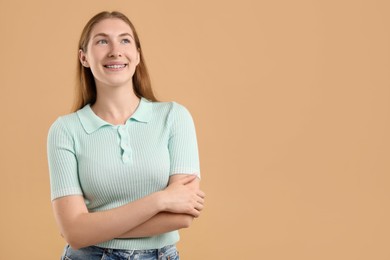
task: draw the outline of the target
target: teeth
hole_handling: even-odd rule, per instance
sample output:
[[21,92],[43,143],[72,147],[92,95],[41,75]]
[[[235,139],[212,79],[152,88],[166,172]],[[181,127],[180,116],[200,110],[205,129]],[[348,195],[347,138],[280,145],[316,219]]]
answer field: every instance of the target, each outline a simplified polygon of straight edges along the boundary
[[123,64],[121,65],[105,65],[106,68],[114,69],[118,69],[123,68],[127,65]]

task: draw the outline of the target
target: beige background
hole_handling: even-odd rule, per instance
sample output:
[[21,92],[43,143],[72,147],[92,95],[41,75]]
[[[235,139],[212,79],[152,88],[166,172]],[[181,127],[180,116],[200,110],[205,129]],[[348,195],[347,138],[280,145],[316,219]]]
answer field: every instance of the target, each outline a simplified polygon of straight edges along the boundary
[[390,193],[390,101],[390,1],[368,0],[299,0],[181,1],[177,0],[155,1],[36,1],[0,1],[0,86],[1,148],[0,245],[1,259],[58,259],[64,245],[52,216],[49,194],[49,178],[46,159],[46,137],[48,128],[58,115],[68,113],[72,103],[77,42],[83,26],[91,16],[102,10],[121,10],[132,19],[139,32],[157,96],[162,100],[174,100],[187,106],[193,115],[198,132],[203,180],[202,185],[207,194],[207,208],[191,228],[182,232],[182,239],[178,246],[184,260],[208,259],[330,260],[381,260],[390,259],[390,209],[389,205]]

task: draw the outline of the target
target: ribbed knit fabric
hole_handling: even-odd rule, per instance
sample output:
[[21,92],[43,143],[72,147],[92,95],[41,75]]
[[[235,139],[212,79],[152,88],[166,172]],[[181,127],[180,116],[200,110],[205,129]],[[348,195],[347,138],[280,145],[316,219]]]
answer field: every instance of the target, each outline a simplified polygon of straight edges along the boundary
[[[49,131],[48,138],[48,155],[52,200],[69,195],[83,195],[87,207],[90,212],[100,211],[115,208],[166,188],[171,174],[199,174],[199,160],[195,129],[191,115],[184,107],[174,102],[151,102],[142,98],[137,109],[131,118],[123,125],[113,125],[106,122],[94,114],[89,105],[74,113],[60,117],[54,122]],[[180,239],[177,231],[167,233],[153,237],[132,239],[115,239],[97,245],[102,247],[128,250],[141,249],[157,249],[175,243]]]

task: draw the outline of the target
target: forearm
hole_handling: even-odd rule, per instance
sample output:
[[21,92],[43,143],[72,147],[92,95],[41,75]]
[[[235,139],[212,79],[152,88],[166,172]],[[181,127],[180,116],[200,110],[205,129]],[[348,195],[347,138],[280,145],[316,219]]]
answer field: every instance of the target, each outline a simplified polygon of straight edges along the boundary
[[[64,220],[63,218],[61,225],[62,229],[61,231],[67,242],[75,249],[80,248],[110,240],[119,236],[129,230],[131,230],[140,225],[151,218],[155,215],[160,212],[161,208],[160,209],[158,194],[155,193],[148,196],[120,207],[104,211],[91,213],[85,212],[73,215],[73,216]],[[61,214],[61,210],[71,210],[65,206],[63,201],[59,211],[57,211],[57,214]],[[61,218],[58,218],[61,222]]]
[[[65,240],[70,244],[72,248],[76,249],[96,244],[118,238],[125,234],[131,230],[135,229],[131,235],[135,237],[143,235],[157,234],[180,228],[187,225],[186,222],[182,222],[177,220],[188,220],[188,218],[183,218],[175,219],[182,215],[188,214],[190,216],[198,217],[203,207],[203,201],[204,193],[199,190],[194,190],[188,186],[194,180],[194,176],[189,176],[169,185],[164,191],[155,192],[150,195],[117,208],[99,212],[89,213],[82,196],[78,195],[62,197],[53,201],[53,207],[55,216]],[[174,219],[168,218],[168,214],[163,214],[147,224],[146,228],[140,225],[151,219],[160,212],[169,212],[179,214],[173,215]],[[145,229],[148,232],[149,228],[152,233],[145,233]]]
[[138,226],[126,232],[117,238],[127,238],[148,237],[158,235],[172,231],[180,229],[189,227],[193,219],[193,216],[185,214],[178,214],[166,212],[161,212],[151,218],[145,222]]

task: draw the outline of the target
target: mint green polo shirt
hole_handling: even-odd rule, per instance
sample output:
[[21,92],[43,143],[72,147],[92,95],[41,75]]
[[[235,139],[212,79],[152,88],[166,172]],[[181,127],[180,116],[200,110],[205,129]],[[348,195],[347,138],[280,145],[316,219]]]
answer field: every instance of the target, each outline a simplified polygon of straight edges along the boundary
[[[141,97],[140,103],[133,115],[128,119],[124,125],[113,125],[103,120],[94,113],[89,105],[72,114],[59,117],[50,128],[48,136],[48,157],[52,200],[69,195],[82,195],[84,199],[89,212],[103,211],[121,206],[167,187],[170,176],[174,174],[200,174],[198,151],[195,128],[192,117],[186,108],[174,102],[151,102]],[[152,237],[132,239],[116,239],[96,245],[101,247],[130,250],[139,249],[154,249],[177,243],[179,239],[178,231],[174,231]]]

